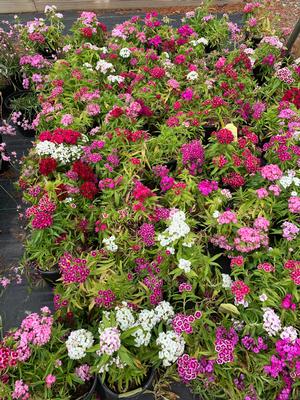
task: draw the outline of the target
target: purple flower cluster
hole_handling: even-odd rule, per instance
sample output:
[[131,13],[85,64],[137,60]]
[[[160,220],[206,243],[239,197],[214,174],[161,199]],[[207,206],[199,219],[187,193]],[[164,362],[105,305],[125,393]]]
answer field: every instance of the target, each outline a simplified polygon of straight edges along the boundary
[[187,354],[183,354],[177,361],[177,366],[178,374],[181,379],[185,384],[195,379],[200,375],[204,375],[210,381],[214,380],[213,375],[214,366],[215,360],[208,360],[203,356],[199,361],[195,358],[191,357]]
[[148,223],[143,223],[138,231],[138,234],[144,243],[147,247],[153,246],[155,243],[155,230],[154,225]]
[[182,159],[183,165],[187,167],[188,168],[191,175],[195,175],[201,171],[201,166],[203,165],[204,159],[204,150],[202,145],[200,141],[198,140],[194,140],[190,142],[185,144],[181,147]]
[[95,299],[95,304],[96,304],[101,307],[106,308],[110,308],[115,300],[116,298],[115,294],[110,289],[108,290],[100,290],[98,291],[98,295]]
[[61,270],[63,280],[65,284],[72,283],[84,283],[89,275],[90,271],[87,265],[87,260],[79,258],[75,258],[69,253],[65,253],[60,259],[59,264],[60,272]]
[[250,336],[244,336],[241,340],[241,342],[246,349],[255,353],[259,353],[260,352],[268,349],[268,347],[266,343],[264,342],[263,338],[259,336],[256,343],[255,339]]
[[190,315],[178,314],[173,318],[172,323],[173,330],[178,334],[187,333],[185,334],[190,334],[194,331],[192,325],[194,321],[200,318],[201,318],[202,313],[200,311],[196,311],[194,315]]

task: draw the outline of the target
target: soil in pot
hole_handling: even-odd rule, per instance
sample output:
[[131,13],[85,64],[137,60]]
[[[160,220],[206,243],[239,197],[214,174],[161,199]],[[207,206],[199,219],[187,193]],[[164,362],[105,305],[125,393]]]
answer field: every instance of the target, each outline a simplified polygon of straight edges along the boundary
[[93,380],[86,383],[87,384],[81,385],[79,386],[77,391],[76,392],[72,397],[72,400],[92,400],[95,393],[98,382],[98,381],[96,374]]
[[57,284],[59,279],[61,278],[61,274],[58,268],[53,268],[52,270],[48,271],[41,270],[40,268],[37,268],[38,271],[43,280],[50,286],[53,287]]
[[109,387],[102,381],[100,376],[98,375],[99,388],[99,392],[101,400],[114,400],[118,399],[133,400],[142,400],[144,395],[146,391],[150,389],[154,379],[155,375],[155,369],[152,369],[149,376],[146,378],[144,383],[141,387],[126,393],[118,394],[109,389]]

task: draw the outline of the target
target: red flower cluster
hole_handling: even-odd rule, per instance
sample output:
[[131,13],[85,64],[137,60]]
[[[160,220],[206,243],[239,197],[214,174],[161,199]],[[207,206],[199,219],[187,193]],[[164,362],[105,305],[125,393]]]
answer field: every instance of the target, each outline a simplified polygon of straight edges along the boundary
[[92,201],[98,192],[98,189],[96,185],[92,182],[84,182],[80,187],[80,192],[82,195],[84,197]]
[[143,202],[148,198],[153,196],[154,195],[152,191],[147,187],[143,185],[140,181],[138,181],[135,183],[135,187],[133,191],[133,197],[137,200]]
[[299,108],[300,110],[300,89],[295,87],[286,91],[282,99],[283,101],[287,101],[294,104],[298,110]]
[[223,183],[230,186],[234,188],[237,188],[242,186],[245,184],[245,180],[243,176],[235,172],[232,172],[222,178]]
[[284,264],[284,268],[290,270],[290,276],[296,285],[300,285],[300,261],[294,260],[289,260]]
[[43,131],[39,136],[39,140],[42,141],[49,141],[58,144],[64,143],[69,144],[75,145],[80,137],[82,135],[78,132],[70,129],[56,128],[53,132],[47,131]]
[[153,78],[160,79],[164,77],[165,75],[165,70],[163,68],[159,67],[155,67],[150,70],[150,74]]
[[87,38],[91,38],[93,35],[93,29],[90,27],[83,27],[85,28],[81,28],[81,30],[80,30],[83,36]]
[[8,368],[8,367],[16,365],[18,358],[18,353],[15,351],[14,351],[8,347],[1,345],[0,350],[0,370]]
[[78,177],[85,181],[95,181],[96,179],[96,177],[91,167],[85,163],[79,160],[78,160],[73,163],[72,170],[74,172],[78,175]]
[[234,141],[234,136],[232,132],[228,129],[224,128],[216,132],[216,137],[219,143],[224,144],[229,144]]
[[48,158],[41,159],[39,163],[39,172],[43,175],[47,176],[51,174],[52,172],[56,170],[57,166],[57,164],[56,160],[51,157],[46,157]]

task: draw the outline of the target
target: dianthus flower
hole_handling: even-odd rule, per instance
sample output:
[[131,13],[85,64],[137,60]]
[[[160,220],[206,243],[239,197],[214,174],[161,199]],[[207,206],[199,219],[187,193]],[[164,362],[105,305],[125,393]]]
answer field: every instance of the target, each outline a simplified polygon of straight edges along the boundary
[[217,219],[219,224],[224,224],[237,223],[238,221],[235,213],[229,210],[230,211],[226,211],[219,215],[218,219]]
[[204,150],[202,145],[200,141],[196,140],[192,140],[194,141],[185,144],[181,147],[182,159],[183,165],[188,167],[190,173],[193,175],[201,171],[201,167],[204,161]]
[[153,246],[155,243],[155,230],[154,225],[148,223],[144,223],[140,228],[138,231],[138,234],[147,247]]
[[84,182],[80,187],[80,192],[82,195],[84,197],[92,201],[98,192],[98,189],[94,182]]
[[270,164],[261,168],[261,173],[262,177],[270,181],[274,181],[280,179],[283,175],[283,173],[279,167],[275,164]]
[[300,197],[296,196],[291,196],[288,201],[288,207],[290,212],[295,213],[300,213]]
[[95,299],[95,304],[96,304],[101,307],[106,308],[110,308],[115,300],[116,298],[115,294],[110,289],[108,290],[100,290],[98,291],[98,295]]
[[25,400],[29,399],[30,398],[29,391],[29,387],[22,381],[24,380],[16,380],[14,386],[14,390],[12,394],[12,399]]
[[56,170],[57,166],[57,164],[56,160],[50,157],[48,157],[40,160],[39,165],[39,170],[40,174],[47,176],[49,175]]
[[294,224],[290,222],[286,221],[282,224],[283,232],[283,238],[284,238],[289,241],[290,241],[294,240],[297,236],[299,232],[299,228]]
[[102,331],[100,327],[99,330],[100,335],[99,339],[100,343],[99,344],[100,347],[99,354],[106,354],[111,356],[114,352],[118,351],[121,346],[120,332],[118,328],[112,327],[113,328],[108,327],[110,328],[106,328]]
[[77,258],[72,257],[70,253],[66,253],[59,259],[59,267],[62,274],[63,281],[67,284],[72,283],[81,283],[85,282],[88,276],[89,276],[90,270],[85,259]]
[[218,182],[214,181],[204,180],[198,184],[198,188],[200,192],[203,196],[207,196],[212,192],[218,190]]
[[47,213],[45,212],[37,211],[34,216],[33,220],[32,221],[32,227],[35,229],[44,229],[50,227],[53,223],[53,217]]
[[250,293],[250,288],[242,281],[234,281],[231,286],[231,291],[234,296],[236,301],[239,302],[243,301],[246,295]]
[[192,380],[196,379],[199,374],[200,370],[200,366],[196,358],[192,358],[187,354],[183,354],[182,356],[178,358],[177,363],[177,368],[178,374],[181,379],[184,383],[188,383]]
[[234,136],[232,132],[228,129],[224,128],[216,132],[216,137],[219,143],[224,144],[229,144],[233,142],[234,140]]

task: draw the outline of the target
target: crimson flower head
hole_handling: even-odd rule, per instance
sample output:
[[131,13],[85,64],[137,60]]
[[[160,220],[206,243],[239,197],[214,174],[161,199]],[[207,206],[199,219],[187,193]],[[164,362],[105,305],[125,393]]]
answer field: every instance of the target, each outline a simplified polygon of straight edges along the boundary
[[39,170],[40,174],[47,176],[56,170],[57,166],[57,164],[56,160],[50,157],[42,159],[41,159],[39,163]]
[[219,143],[224,144],[229,144],[233,142],[234,140],[234,136],[232,132],[228,129],[224,128],[216,132],[216,137]]
[[80,187],[80,192],[82,195],[84,197],[92,201],[98,192],[98,189],[96,185],[92,182],[84,182]]
[[91,38],[93,36],[93,32],[92,28],[88,27],[83,27],[85,28],[81,28],[81,32],[84,37]]

